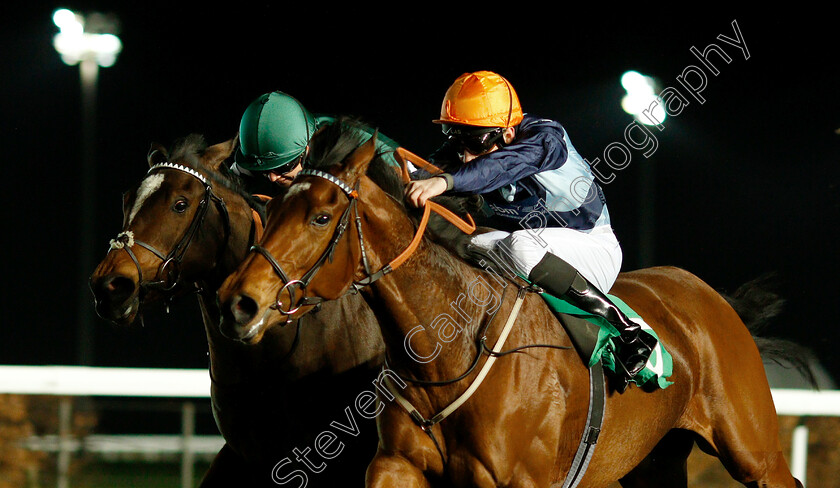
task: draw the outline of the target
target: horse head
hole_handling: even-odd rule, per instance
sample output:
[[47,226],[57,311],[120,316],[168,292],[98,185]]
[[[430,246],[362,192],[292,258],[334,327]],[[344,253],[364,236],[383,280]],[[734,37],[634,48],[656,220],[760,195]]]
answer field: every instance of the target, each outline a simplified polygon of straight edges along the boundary
[[[311,160],[283,197],[270,201],[264,237],[236,271],[229,276],[218,290],[218,301],[222,310],[222,334],[249,343],[259,342],[268,328],[283,324],[304,314],[320,301],[337,299],[350,291],[354,283],[364,279],[369,270],[380,264],[379,255],[364,244],[368,238],[386,239],[390,236],[360,236],[360,229],[370,218],[389,219],[392,213],[383,209],[402,207],[402,184],[398,172],[391,168],[384,168],[376,154],[375,137],[360,146],[357,140],[338,135],[338,143],[328,134],[320,133],[313,138]],[[393,229],[403,226],[412,231],[413,223],[404,217],[393,222]],[[371,200],[370,213],[360,204]],[[380,186],[390,187],[390,194],[383,191]],[[352,146],[342,145],[348,140],[353,141]],[[377,178],[376,184],[369,176]]]
[[140,312],[142,302],[168,299],[194,289],[194,282],[211,279],[239,261],[232,257],[233,252],[244,256],[252,217],[248,197],[238,189],[236,177],[224,173],[223,163],[232,154],[238,138],[208,147],[201,136],[192,135],[180,141],[171,152],[158,145],[153,145],[147,156],[149,168],[145,177],[135,188],[124,194],[122,231],[111,241],[109,251],[90,277],[90,287],[94,296],[98,315],[114,323],[123,325],[132,323]]

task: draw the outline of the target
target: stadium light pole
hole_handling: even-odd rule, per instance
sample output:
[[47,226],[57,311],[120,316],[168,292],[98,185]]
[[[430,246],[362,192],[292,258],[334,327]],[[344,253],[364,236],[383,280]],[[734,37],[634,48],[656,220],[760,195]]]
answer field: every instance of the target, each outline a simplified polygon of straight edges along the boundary
[[[644,75],[636,71],[626,71],[621,78],[621,83],[626,92],[621,102],[622,109],[633,117],[638,122],[645,125],[654,125],[661,124],[667,116],[666,112],[658,96],[657,82],[651,77]],[[655,265],[655,161],[649,157],[641,166],[639,195],[643,196],[639,204],[639,225],[637,230],[639,238],[639,245],[638,264],[641,269]]]
[[95,263],[91,239],[95,231],[95,192],[96,188],[95,149],[97,91],[99,68],[112,66],[122,48],[122,43],[116,35],[117,23],[115,18],[98,13],[93,13],[85,16],[68,9],[59,9],[54,12],[52,20],[60,32],[54,36],[53,45],[64,63],[71,66],[79,65],[81,86],[82,134],[81,201],[80,249],[79,270],[78,330],[77,361],[83,365],[91,364],[93,357],[93,308],[90,303],[90,293],[87,286],[87,280]]

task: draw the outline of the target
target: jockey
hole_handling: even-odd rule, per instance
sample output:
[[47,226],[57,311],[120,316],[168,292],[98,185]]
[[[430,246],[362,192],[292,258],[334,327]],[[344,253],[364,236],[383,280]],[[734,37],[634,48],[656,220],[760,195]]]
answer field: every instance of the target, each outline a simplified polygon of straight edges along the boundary
[[[297,174],[305,163],[309,150],[310,139],[320,129],[335,122],[336,118],[324,115],[313,115],[296,99],[282,92],[276,91],[260,95],[247,107],[241,119],[239,131],[240,145],[236,152],[232,171],[237,174],[247,176],[263,175],[272,185],[263,192],[275,197],[278,191],[289,187]],[[393,154],[398,144],[379,133],[377,137],[378,151],[384,159],[397,167],[400,167]],[[363,125],[359,126],[360,144],[366,142],[376,131]],[[254,186],[259,186],[260,181],[255,179]]]
[[481,194],[491,215],[488,225],[498,230],[472,237],[472,244],[505,257],[514,270],[556,297],[564,297],[580,309],[603,317],[618,330],[616,359],[619,384],[616,390],[623,391],[629,382],[645,365],[656,342],[605,296],[617,278],[622,260],[622,250],[612,229],[604,194],[594,179],[588,164],[575,150],[566,131],[558,122],[523,113],[516,93],[509,81],[494,72],[481,71],[460,75],[445,94],[439,119],[432,121],[440,126],[448,139],[430,158],[432,163],[449,171],[435,177],[410,182],[405,191],[409,204],[422,207],[428,199],[446,192]]

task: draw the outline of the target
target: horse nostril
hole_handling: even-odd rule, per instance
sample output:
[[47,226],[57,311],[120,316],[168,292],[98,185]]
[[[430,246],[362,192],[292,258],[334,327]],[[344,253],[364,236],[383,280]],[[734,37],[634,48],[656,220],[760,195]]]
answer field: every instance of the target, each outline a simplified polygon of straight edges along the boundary
[[230,310],[235,323],[239,325],[244,325],[249,323],[256,315],[258,311],[258,306],[255,300],[246,295],[238,295],[231,302]]
[[114,301],[120,301],[130,297],[133,293],[136,285],[132,279],[118,275],[112,275],[103,279],[100,283],[98,289],[103,295]]

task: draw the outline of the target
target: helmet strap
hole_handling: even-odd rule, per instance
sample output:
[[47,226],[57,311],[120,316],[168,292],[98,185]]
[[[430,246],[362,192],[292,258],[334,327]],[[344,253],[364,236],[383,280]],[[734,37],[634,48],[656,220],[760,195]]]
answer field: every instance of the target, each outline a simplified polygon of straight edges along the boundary
[[510,84],[506,78],[502,77],[508,89],[509,99],[509,111],[506,124],[506,128],[510,126],[510,123],[512,115],[512,110],[513,92],[512,88]]

